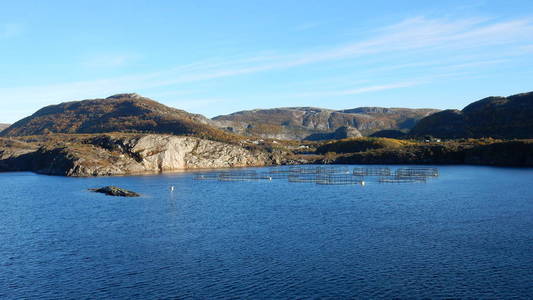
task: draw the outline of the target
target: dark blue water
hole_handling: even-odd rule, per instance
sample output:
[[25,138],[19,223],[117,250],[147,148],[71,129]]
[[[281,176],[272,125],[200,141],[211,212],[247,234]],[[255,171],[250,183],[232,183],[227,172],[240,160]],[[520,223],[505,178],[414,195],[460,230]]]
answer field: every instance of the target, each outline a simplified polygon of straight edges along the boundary
[[[0,173],[0,298],[16,299],[79,298],[244,298],[248,299],[271,298],[469,298],[532,298],[533,292],[533,169],[447,166],[440,168],[441,177],[424,184],[386,184],[370,183],[365,186],[327,186],[283,181],[239,182],[194,181],[191,173],[154,176],[80,179],[42,176],[29,173]],[[142,193],[142,198],[115,198],[89,192],[87,188],[109,185],[116,185]],[[170,184],[177,188],[172,194],[167,190]]]

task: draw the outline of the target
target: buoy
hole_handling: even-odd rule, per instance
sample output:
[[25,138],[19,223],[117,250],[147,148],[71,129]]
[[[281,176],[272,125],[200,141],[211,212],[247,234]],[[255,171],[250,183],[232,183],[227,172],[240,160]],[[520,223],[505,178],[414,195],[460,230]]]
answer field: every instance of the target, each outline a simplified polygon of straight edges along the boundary
[[171,192],[174,191],[174,186],[170,186],[169,189]]
[[365,181],[362,181],[361,184],[363,186],[365,186]]

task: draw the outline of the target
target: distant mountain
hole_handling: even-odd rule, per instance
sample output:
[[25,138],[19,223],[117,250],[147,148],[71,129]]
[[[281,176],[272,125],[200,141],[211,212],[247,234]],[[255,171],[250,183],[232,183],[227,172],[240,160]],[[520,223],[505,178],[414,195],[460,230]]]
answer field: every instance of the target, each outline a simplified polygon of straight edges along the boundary
[[[334,110],[310,107],[289,107],[287,108],[261,109],[237,112],[229,115],[218,116],[212,119],[217,126],[239,134],[260,136],[272,138],[306,140],[328,139],[337,136],[336,132],[340,127],[352,128],[364,135],[369,135],[377,131],[387,129],[407,131],[413,127],[417,121],[440,110],[430,109],[388,108],[374,107],[365,107],[343,110]],[[354,134],[353,129],[350,134]]]
[[10,125],[11,124],[0,123],[0,132],[9,127]]
[[171,108],[150,99],[134,94],[119,94],[107,98],[69,102],[44,107],[32,115],[17,122],[1,132],[0,136],[21,136],[38,135],[54,133],[93,133],[116,132],[135,132],[158,133],[185,135],[192,135],[217,140],[225,140],[233,138],[230,134],[209,124],[210,120],[200,115],[192,114],[182,110]]
[[433,114],[419,121],[414,128],[410,131],[410,135],[417,136],[429,135],[434,137],[445,138],[477,138],[482,137],[505,138],[533,138],[533,92],[529,92],[506,97],[488,97],[470,104],[462,110],[447,110]]

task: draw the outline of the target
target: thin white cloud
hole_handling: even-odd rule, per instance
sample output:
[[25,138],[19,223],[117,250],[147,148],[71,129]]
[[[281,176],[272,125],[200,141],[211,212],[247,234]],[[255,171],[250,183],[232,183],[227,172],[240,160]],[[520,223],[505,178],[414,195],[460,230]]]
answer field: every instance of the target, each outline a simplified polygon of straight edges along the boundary
[[455,64],[442,67],[439,69],[447,70],[468,69],[476,68],[485,66],[489,66],[493,65],[506,63],[510,61],[509,59],[496,59],[492,60],[480,61],[468,62],[459,64]]
[[506,44],[533,40],[533,20],[529,19],[517,20],[488,24],[481,19],[473,19],[453,21],[439,20],[434,20],[423,18],[413,18],[379,30],[377,36],[366,40],[339,47],[302,55],[298,60],[302,63],[310,63],[325,60],[341,59],[365,55],[424,49],[434,50],[434,47],[454,49],[477,47]]
[[[366,39],[342,45],[325,47],[304,52],[286,53],[265,52],[228,59],[224,57],[197,62],[151,73],[93,80],[40,86],[25,86],[0,88],[0,100],[31,104],[27,107],[38,108],[44,104],[55,103],[59,101],[98,97],[103,97],[113,93],[144,90],[162,87],[180,89],[190,83],[271,71],[278,71],[315,64],[324,64],[325,69],[338,62],[347,63],[374,59],[376,64],[386,66],[382,72],[405,68],[410,66],[420,68],[426,73],[430,73],[440,67],[454,65],[453,69],[458,75],[462,69],[471,69],[475,66],[501,62],[512,56],[529,54],[533,43],[533,19],[497,21],[479,18],[453,20],[416,17],[372,31]],[[411,86],[419,83],[405,78],[403,82],[388,84],[374,84],[369,78],[359,78],[359,80],[369,80],[368,86],[352,89],[344,89],[329,95],[334,96],[350,95]],[[127,62],[127,57],[110,55],[89,61],[88,65],[121,65]],[[14,36],[16,29],[0,29],[0,36]],[[398,54],[415,60],[408,62],[395,59]],[[448,61],[455,54],[469,59]],[[418,62],[417,57],[425,57]]]
[[380,91],[394,89],[409,87],[419,84],[419,82],[400,82],[402,83],[397,83],[381,85],[376,85],[363,87],[347,90],[337,92],[335,95],[344,96],[349,95],[353,95],[370,92]]
[[381,91],[395,89],[410,87],[424,83],[421,81],[411,81],[409,82],[401,82],[384,84],[374,85],[360,86],[355,88],[340,90],[318,91],[314,91],[302,93],[293,94],[292,97],[310,97],[321,98],[343,96],[347,96],[361,94],[371,92]]
[[513,43],[533,42],[533,20],[525,20],[509,21],[491,24],[487,24],[484,19],[473,19],[448,22],[444,20],[431,20],[424,18],[412,18],[398,24],[384,28],[378,32],[378,36],[359,42],[317,51],[274,56],[267,59],[257,59],[253,64],[245,65],[227,66],[221,69],[217,68],[200,70],[199,73],[187,74],[181,74],[173,79],[162,82],[162,84],[174,84],[261,72],[272,70],[290,68],[322,62],[355,58],[369,55],[426,50],[430,51],[436,48],[445,49],[454,49],[491,46],[508,44],[510,48],[519,47]]

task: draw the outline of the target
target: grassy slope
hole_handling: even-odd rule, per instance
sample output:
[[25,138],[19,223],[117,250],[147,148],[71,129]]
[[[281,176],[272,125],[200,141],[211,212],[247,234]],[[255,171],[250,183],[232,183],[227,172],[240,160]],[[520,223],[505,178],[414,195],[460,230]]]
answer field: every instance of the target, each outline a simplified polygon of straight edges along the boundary
[[428,143],[411,140],[407,141],[382,138],[359,138],[357,139],[347,139],[328,143],[317,148],[317,152],[324,155],[323,162],[348,163],[359,163],[408,164],[467,164],[500,165],[533,166],[533,139],[515,140],[477,139],[467,139]]
[[68,102],[43,108],[34,114],[15,123],[11,127],[0,133],[0,136],[9,137],[39,135],[72,134],[83,134],[117,132],[170,134],[195,136],[212,140],[235,143],[241,141],[242,137],[222,130],[208,124],[204,117],[188,113],[184,111],[168,107],[149,99],[132,94],[124,94],[102,99]]

